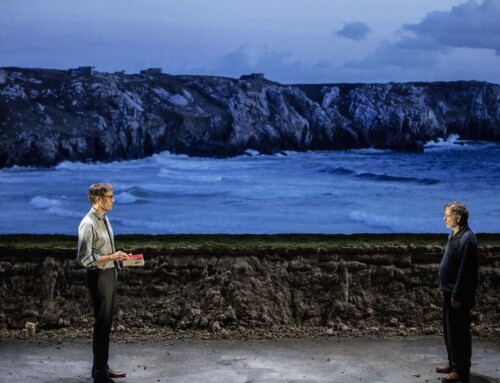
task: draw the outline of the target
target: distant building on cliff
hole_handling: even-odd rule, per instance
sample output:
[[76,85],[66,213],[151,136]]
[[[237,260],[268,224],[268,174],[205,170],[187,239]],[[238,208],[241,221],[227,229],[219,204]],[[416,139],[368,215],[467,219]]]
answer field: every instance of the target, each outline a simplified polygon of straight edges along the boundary
[[161,74],[162,72],[162,68],[147,68],[149,69],[142,70],[141,69],[140,74]]
[[265,79],[265,74],[263,73],[253,73],[246,75],[242,75],[240,78],[240,80],[250,80],[261,79],[261,80]]
[[72,68],[68,69],[68,71],[70,74],[77,75],[93,75],[95,67],[93,66],[81,66],[77,68]]

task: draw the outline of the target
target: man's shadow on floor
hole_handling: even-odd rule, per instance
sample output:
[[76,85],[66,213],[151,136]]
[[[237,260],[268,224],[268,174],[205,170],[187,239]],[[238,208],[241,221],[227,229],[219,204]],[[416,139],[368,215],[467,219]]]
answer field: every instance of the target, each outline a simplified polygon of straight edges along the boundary
[[490,377],[478,374],[471,374],[470,377],[470,383],[500,383],[498,380]]

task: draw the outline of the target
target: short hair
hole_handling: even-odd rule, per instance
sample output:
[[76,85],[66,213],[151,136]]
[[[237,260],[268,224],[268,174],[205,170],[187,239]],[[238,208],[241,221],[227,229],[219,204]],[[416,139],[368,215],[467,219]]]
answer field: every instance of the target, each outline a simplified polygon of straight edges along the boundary
[[108,183],[98,183],[90,185],[87,194],[90,202],[93,206],[97,202],[97,198],[100,197],[104,197],[106,192],[111,191],[113,190],[113,186]]
[[460,224],[464,225],[468,223],[469,212],[463,203],[456,201],[452,202],[450,202],[445,205],[445,209],[450,208],[453,214],[460,216],[461,220]]

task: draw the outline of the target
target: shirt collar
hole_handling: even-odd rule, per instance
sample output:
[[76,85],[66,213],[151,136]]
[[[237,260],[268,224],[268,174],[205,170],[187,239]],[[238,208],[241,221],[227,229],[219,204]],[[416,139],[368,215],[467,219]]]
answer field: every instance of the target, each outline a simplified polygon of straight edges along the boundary
[[105,215],[100,214],[98,210],[93,207],[91,207],[91,212],[99,219],[103,220],[105,216]]

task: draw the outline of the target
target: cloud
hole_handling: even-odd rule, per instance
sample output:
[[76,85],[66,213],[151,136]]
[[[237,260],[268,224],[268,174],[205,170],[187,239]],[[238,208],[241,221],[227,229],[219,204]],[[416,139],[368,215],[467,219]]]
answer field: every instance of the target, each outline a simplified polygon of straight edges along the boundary
[[422,67],[428,67],[437,64],[439,60],[439,54],[443,52],[443,48],[429,39],[419,39],[412,37],[405,37],[395,43],[391,43],[387,41],[383,41],[372,55],[368,56],[362,60],[352,60],[347,63],[346,67],[361,69],[385,68],[415,69]]
[[296,74],[304,71],[306,66],[302,63],[294,60],[290,51],[279,51],[269,50],[268,48],[258,49],[248,46],[241,46],[236,50],[228,53],[219,58],[214,70],[215,74],[222,73],[228,76],[237,78],[243,74],[258,72],[264,72],[267,78],[280,81],[290,81]]
[[[360,60],[351,60],[344,65],[343,69],[358,76],[370,73],[383,77],[383,73],[410,78],[450,77],[452,69],[444,65],[450,57],[459,57],[465,60],[462,64],[458,64],[454,70],[461,77],[475,78],[481,75],[479,69],[475,72],[470,57],[479,57],[472,53],[461,57],[459,52],[464,49],[490,49],[500,56],[500,0],[485,0],[481,5],[471,0],[458,6],[452,7],[449,12],[437,11],[427,14],[419,24],[406,24],[402,26],[402,31],[394,42],[386,40],[380,43],[375,52]],[[491,69],[495,62],[486,63],[487,73],[493,73]]]
[[500,56],[500,1],[496,0],[485,0],[481,5],[471,0],[463,4],[454,7],[448,12],[435,12],[429,13],[419,24],[407,24],[403,26],[404,30],[413,32],[418,39],[429,40],[444,47],[486,49],[492,49]]
[[341,30],[335,33],[335,35],[357,41],[361,40],[366,38],[369,33],[371,32],[371,28],[365,23],[361,22],[352,22],[346,24]]

